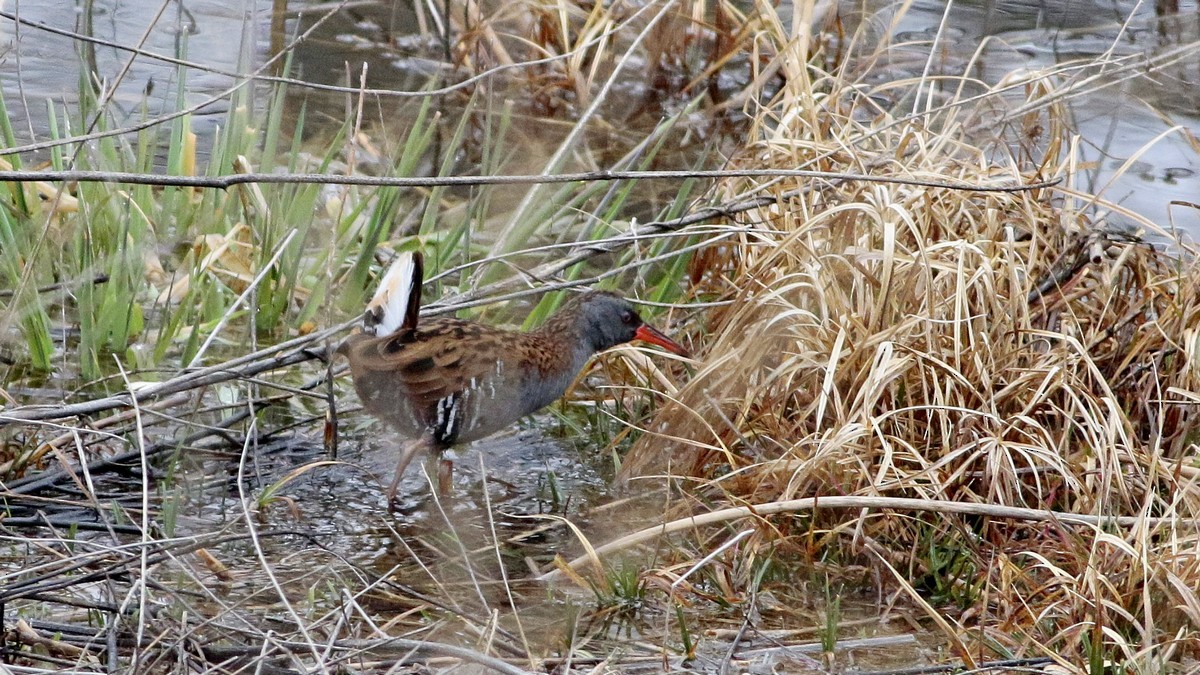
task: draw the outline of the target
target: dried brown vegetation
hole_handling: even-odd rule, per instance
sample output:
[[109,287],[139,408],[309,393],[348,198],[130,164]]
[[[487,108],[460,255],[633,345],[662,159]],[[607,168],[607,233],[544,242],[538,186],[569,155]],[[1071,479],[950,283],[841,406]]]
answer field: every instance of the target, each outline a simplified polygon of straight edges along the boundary
[[[635,486],[674,476],[687,486],[674,515],[808,498],[833,496],[890,497],[1021,507],[1136,520],[1096,527],[888,510],[833,510],[762,518],[745,550],[785,559],[860,564],[880,571],[888,588],[912,586],[943,604],[959,603],[951,638],[973,653],[1061,656],[1065,666],[1121,658],[1152,670],[1200,652],[1200,492],[1195,423],[1200,387],[1195,338],[1200,319],[1200,280],[1191,248],[1163,250],[1164,232],[1120,232],[1095,214],[1120,208],[1073,187],[1078,163],[1052,74],[971,99],[960,93],[924,114],[903,119],[877,105],[878,96],[920,95],[927,81],[892,82],[876,90],[813,69],[806,53],[788,60],[787,88],[760,109],[751,143],[735,162],[742,166],[800,167],[982,185],[1063,176],[1068,182],[1052,189],[1006,193],[852,181],[736,180],[723,184],[726,195],[779,195],[775,203],[736,218],[748,230],[736,243],[713,247],[692,262],[696,296],[728,303],[703,315],[698,370],[632,449],[621,472]],[[729,531],[709,528],[697,548],[676,549],[676,561],[711,550]],[[1020,150],[998,165],[988,144],[1010,142]],[[753,591],[753,579],[742,575],[740,593]]]

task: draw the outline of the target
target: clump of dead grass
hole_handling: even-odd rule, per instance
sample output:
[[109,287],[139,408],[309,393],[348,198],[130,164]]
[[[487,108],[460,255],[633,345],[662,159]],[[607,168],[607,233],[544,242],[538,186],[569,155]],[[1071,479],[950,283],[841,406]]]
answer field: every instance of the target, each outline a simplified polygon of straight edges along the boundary
[[[658,117],[705,93],[713,104],[756,91],[745,76],[757,65],[749,43],[760,27],[760,13],[728,0],[690,0],[676,3],[500,3],[485,7],[473,2],[466,3],[465,11],[447,17],[459,37],[449,53],[454,65],[473,73],[491,68],[521,65],[521,76],[509,83],[521,88],[521,104],[540,119],[561,116],[576,118],[598,101],[603,103],[603,123],[613,126],[604,132],[621,135],[629,121],[640,116]],[[640,75],[617,84],[621,94],[604,103],[614,72],[627,67]],[[719,76],[724,72],[732,75],[723,82]]]
[[[1073,179],[1080,163],[1050,73],[971,102],[961,92],[927,114],[907,117],[876,102],[904,86],[919,100],[925,82],[890,83],[885,93],[815,70],[807,52],[783,61],[787,87],[758,113],[754,141],[736,164],[756,167],[813,168],[976,185],[1066,177],[1060,188],[1004,193],[858,181],[736,180],[723,185],[728,195],[777,194],[777,202],[738,218],[752,229],[736,243],[712,248],[693,263],[697,295],[729,303],[706,314],[698,371],[648,428],[621,470],[629,480],[668,474],[701,486],[680,512],[833,495],[884,496],[1002,505],[1141,519],[1131,527],[1085,528],[916,513],[822,512],[810,520],[764,519],[752,542],[771,542],[774,556],[873,566],[895,584],[958,603],[954,642],[999,654],[1057,654],[1078,663],[1115,659],[1150,668],[1200,648],[1200,551],[1194,525],[1200,512],[1195,421],[1200,378],[1195,366],[1200,289],[1193,251],[1180,245],[1165,253],[1163,232],[1129,232],[1106,222],[1104,197],[1078,192]],[[967,559],[951,573],[937,559],[948,552]],[[1000,147],[1017,148],[997,164]]]

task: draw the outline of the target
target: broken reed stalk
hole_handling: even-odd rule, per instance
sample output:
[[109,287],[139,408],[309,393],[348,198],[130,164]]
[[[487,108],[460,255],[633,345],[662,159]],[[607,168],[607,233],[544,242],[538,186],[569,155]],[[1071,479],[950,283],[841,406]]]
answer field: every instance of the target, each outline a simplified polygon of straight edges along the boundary
[[32,181],[106,183],[176,187],[223,189],[249,184],[296,185],[328,185],[423,188],[532,185],[668,179],[672,180],[746,178],[807,178],[829,181],[854,181],[868,183],[895,184],[980,192],[1017,192],[1048,187],[1058,184],[1056,179],[1027,184],[995,184],[929,180],[860,173],[783,168],[750,168],[711,170],[605,170],[548,174],[508,174],[418,177],[291,173],[286,174],[247,172],[217,176],[171,175],[109,171],[63,170],[0,170],[0,182],[20,183]]
[[[748,518],[759,518],[772,515],[822,509],[889,509],[922,512],[986,516],[992,518],[1020,520],[1032,522],[1056,522],[1100,528],[1113,525],[1124,527],[1158,526],[1163,524],[1200,526],[1182,518],[1165,518],[1146,516],[1101,516],[989,504],[891,497],[849,496],[827,496],[806,498],[727,508],[677,519],[637,531],[595,548],[567,563],[567,567],[574,570],[582,567],[589,562],[600,563],[600,556],[615,553],[681,531]],[[544,582],[554,582],[565,574],[561,568],[539,575],[538,580]]]
[[0,413],[0,428],[15,424],[83,416],[118,408],[124,408],[161,396],[192,390],[227,381],[252,377],[258,374],[305,362],[319,357],[319,353],[306,349],[309,345],[342,332],[356,322],[349,321],[335,327],[260,350],[248,355],[179,375],[164,382],[147,386],[136,391],[72,404],[22,406]]

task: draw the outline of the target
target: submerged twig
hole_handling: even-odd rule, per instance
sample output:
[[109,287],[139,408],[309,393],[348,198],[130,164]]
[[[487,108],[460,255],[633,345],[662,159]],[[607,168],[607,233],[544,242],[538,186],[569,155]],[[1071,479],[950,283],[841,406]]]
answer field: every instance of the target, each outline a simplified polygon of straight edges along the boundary
[[[224,432],[251,416],[249,411],[241,411],[180,440],[169,440],[153,444],[145,448],[145,456],[151,457],[171,449],[192,444],[204,438]],[[69,477],[69,470],[65,467],[57,470],[44,472],[8,483],[6,491],[0,495],[23,495],[32,494],[59,481]],[[103,469],[141,458],[141,451],[136,450],[89,462],[86,466],[87,470],[94,473]]]
[[[36,288],[35,292],[41,294],[88,284],[97,285],[103,284],[109,282],[109,276],[106,274],[97,274],[92,279],[80,281],[72,281],[50,284]],[[8,289],[0,289],[0,298],[10,298],[14,296],[15,291]]]
[[[438,642],[398,638],[388,638],[377,640],[334,640],[327,646],[336,651],[351,651],[381,655],[402,655],[397,664],[409,663],[409,656],[434,656],[455,658],[482,666],[506,675],[530,675],[530,671],[519,668],[497,658],[466,648]],[[221,660],[236,656],[258,656],[271,651],[270,646],[264,644],[239,647],[202,647],[206,657],[212,660]],[[279,648],[304,649],[312,646],[301,642],[276,639],[271,645]]]

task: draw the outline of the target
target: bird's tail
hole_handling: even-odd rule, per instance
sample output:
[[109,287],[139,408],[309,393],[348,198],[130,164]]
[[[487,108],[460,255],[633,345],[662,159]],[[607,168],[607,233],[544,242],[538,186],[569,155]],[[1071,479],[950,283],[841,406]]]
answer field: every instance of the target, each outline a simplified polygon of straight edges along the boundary
[[397,332],[409,332],[415,330],[418,322],[423,278],[423,258],[421,252],[404,252],[397,255],[381,282],[374,296],[368,304],[364,317],[364,332],[378,336],[390,335]]

